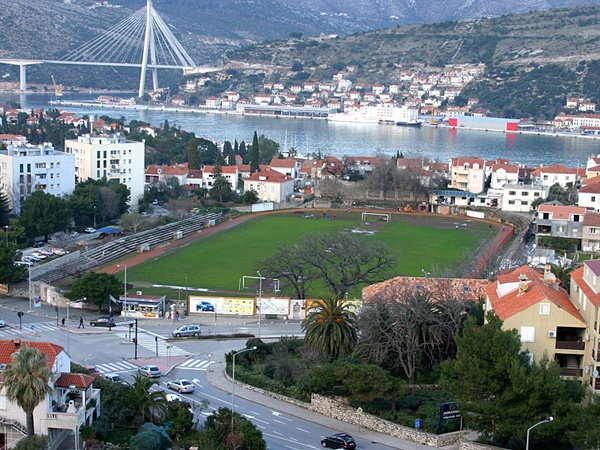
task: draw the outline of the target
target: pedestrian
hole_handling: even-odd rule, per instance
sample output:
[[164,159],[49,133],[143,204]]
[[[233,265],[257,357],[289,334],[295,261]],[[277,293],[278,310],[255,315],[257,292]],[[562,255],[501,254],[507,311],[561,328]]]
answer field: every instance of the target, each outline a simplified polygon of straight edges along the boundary
[[65,327],[65,318],[63,317],[61,321],[61,326],[64,327]]
[[175,313],[175,321],[178,322],[179,320],[179,313],[177,310]]
[[79,324],[78,328],[85,328],[84,323],[83,317],[81,315],[80,317]]

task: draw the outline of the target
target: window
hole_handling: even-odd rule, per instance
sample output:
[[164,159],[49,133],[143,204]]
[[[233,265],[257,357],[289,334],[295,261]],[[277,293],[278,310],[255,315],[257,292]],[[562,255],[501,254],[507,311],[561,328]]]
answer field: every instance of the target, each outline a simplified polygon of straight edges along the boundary
[[509,191],[509,195],[513,196],[516,195],[516,191],[512,190],[514,191]]
[[534,192],[533,195],[535,197],[539,197],[540,195],[540,193],[538,192]]
[[470,287],[468,286],[463,286],[463,292],[468,293],[466,292],[470,292]]
[[596,197],[595,196],[591,196],[591,201],[594,202],[596,201]]
[[598,229],[596,228],[590,228],[589,230],[589,234],[598,234]]
[[508,203],[509,205],[513,205],[515,204],[515,200],[509,200]]
[[521,194],[521,195],[527,197],[525,196],[529,196],[529,192],[525,191],[524,190]]
[[539,314],[542,315],[550,315],[550,304],[548,303],[540,303],[540,310]]
[[521,342],[535,342],[535,327],[533,327],[521,326],[520,333],[521,338]]

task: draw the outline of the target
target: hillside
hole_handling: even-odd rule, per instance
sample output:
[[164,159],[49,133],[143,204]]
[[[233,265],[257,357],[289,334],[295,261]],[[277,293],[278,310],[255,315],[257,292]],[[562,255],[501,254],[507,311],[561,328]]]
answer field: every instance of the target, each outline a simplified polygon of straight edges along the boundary
[[495,115],[514,117],[528,116],[551,117],[562,108],[567,95],[600,100],[600,80],[597,69],[600,65],[600,7],[594,6],[504,16],[497,18],[445,22],[392,28],[330,39],[314,39],[290,40],[252,45],[230,53],[227,58],[233,68],[253,65],[264,72],[268,82],[272,77],[280,78],[298,61],[310,77],[319,80],[329,78],[339,70],[350,65],[358,67],[350,78],[355,82],[392,84],[399,82],[402,70],[409,69],[430,72],[449,64],[474,63],[483,62],[488,68],[487,77],[482,83],[469,85],[462,95],[476,97]]

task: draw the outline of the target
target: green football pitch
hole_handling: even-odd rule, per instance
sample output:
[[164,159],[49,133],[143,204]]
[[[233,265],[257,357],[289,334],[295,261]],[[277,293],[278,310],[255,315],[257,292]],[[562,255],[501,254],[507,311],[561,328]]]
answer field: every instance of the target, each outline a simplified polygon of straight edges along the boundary
[[[127,276],[129,284],[143,286],[151,284],[206,289],[231,295],[239,290],[242,276],[256,276],[259,261],[276,252],[280,243],[300,243],[308,233],[361,230],[365,233],[355,234],[361,239],[382,241],[392,251],[398,255],[394,276],[422,276],[423,270],[428,272],[437,271],[453,275],[466,259],[476,256],[474,252],[493,237],[488,224],[462,218],[411,213],[392,214],[390,223],[374,215],[361,222],[361,212],[327,211],[329,219],[323,214],[323,210],[296,210],[260,216],[242,222],[232,227],[204,236],[200,233],[197,239],[155,259],[129,268]],[[177,298],[177,289],[165,293],[165,288],[144,288],[144,293],[166,294],[171,299]],[[238,295],[255,295],[254,291],[242,291]],[[349,295],[361,295],[358,290]],[[184,292],[178,293],[184,299]]]

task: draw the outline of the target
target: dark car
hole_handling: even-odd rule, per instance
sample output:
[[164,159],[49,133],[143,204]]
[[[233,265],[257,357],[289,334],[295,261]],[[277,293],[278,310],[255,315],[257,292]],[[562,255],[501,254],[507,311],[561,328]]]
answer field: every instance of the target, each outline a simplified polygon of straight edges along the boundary
[[103,327],[115,327],[116,325],[113,318],[109,317],[100,317],[89,322],[92,327],[100,326]]
[[214,306],[210,302],[204,301],[200,301],[196,306],[196,311],[214,312]]
[[353,437],[347,434],[343,433],[339,433],[328,437],[323,438],[321,441],[321,446],[325,447],[337,449],[347,449],[352,450],[356,448],[356,443]]

